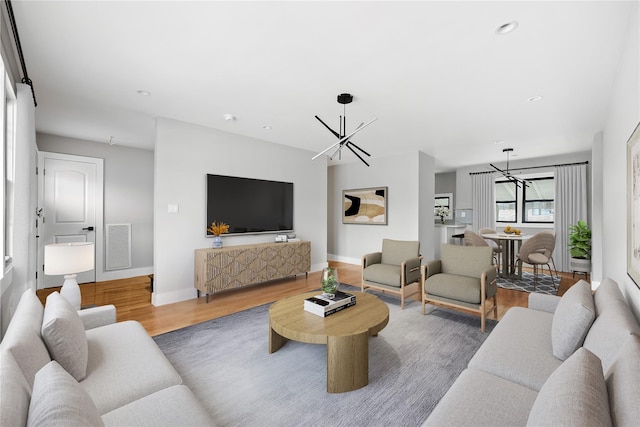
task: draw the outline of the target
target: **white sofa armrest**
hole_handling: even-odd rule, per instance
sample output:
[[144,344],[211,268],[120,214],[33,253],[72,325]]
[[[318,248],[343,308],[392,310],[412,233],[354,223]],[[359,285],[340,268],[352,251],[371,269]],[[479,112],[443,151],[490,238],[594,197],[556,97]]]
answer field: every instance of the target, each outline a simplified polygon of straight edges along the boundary
[[557,296],[537,293],[533,292],[529,294],[528,303],[528,308],[545,312],[554,313],[561,298]]
[[106,325],[116,323],[116,309],[114,305],[106,305],[104,306],[94,307],[77,311],[83,323],[85,330],[87,330]]

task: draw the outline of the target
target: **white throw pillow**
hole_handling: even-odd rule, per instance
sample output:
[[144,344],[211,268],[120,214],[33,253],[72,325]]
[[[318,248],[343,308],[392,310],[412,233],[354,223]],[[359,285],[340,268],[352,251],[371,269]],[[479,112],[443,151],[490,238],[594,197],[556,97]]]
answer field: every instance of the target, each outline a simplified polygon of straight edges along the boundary
[[55,361],[51,361],[36,373],[27,422],[27,427],[40,426],[56,427],[89,426],[104,426],[96,405],[81,385]]
[[541,388],[528,417],[527,426],[611,426],[612,424],[606,386],[601,363],[599,358],[584,348],[580,348],[554,371]]
[[552,322],[552,343],[553,355],[560,360],[565,360],[575,352],[583,343],[588,331],[595,318],[595,311],[592,292],[588,283],[581,280],[570,288],[563,296],[559,302],[554,314]]
[[78,381],[82,381],[86,375],[88,356],[88,347],[85,329],[79,315],[69,302],[56,291],[47,297],[43,318],[42,329],[42,336],[52,359],[56,361]]

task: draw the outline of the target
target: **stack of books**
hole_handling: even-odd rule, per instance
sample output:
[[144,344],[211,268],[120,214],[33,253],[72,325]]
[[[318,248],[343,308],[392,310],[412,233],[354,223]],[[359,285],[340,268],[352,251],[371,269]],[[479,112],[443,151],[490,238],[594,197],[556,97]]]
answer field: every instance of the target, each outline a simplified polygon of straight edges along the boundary
[[356,297],[354,295],[339,291],[337,291],[334,297],[330,298],[322,294],[310,298],[304,299],[304,310],[319,316],[321,317],[325,317],[352,306],[356,304]]

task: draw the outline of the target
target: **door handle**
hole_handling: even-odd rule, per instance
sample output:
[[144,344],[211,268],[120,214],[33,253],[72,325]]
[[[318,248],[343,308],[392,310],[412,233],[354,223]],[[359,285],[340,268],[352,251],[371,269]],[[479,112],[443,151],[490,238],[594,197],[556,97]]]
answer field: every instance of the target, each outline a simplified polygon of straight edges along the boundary
[[94,231],[94,227],[92,226],[88,226],[90,227],[82,228],[82,230],[87,231]]

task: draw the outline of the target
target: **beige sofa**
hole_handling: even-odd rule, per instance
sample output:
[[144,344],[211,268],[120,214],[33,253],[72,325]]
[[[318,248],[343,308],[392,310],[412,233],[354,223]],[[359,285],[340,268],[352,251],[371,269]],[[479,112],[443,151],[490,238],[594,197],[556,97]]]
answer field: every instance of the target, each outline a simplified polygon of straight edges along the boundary
[[28,290],[22,296],[0,346],[0,426],[53,425],[65,426],[80,425],[146,426],[214,426],[213,420],[189,389],[183,385],[181,378],[152,339],[137,321],[116,322],[115,306],[105,306],[76,312],[57,292],[50,295],[44,308],[33,291]]
[[497,325],[461,374],[425,421],[423,426],[516,426],[523,425],[637,426],[640,416],[640,328],[615,282],[607,278],[592,295],[589,283],[581,281],[571,287],[562,298],[534,293],[530,294],[528,308],[512,307]]

